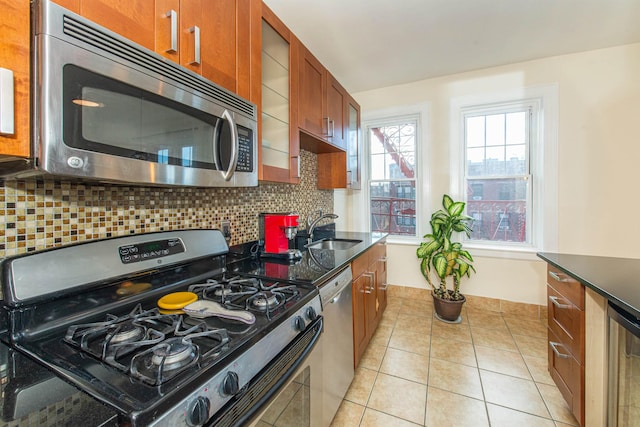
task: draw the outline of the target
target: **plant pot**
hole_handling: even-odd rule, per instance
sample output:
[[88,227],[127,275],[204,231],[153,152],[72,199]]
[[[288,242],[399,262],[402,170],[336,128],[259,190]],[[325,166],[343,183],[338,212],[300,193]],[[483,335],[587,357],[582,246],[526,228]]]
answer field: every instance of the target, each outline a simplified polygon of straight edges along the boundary
[[436,313],[436,317],[440,320],[450,323],[459,323],[462,319],[460,315],[463,305],[466,301],[466,299],[463,295],[463,299],[459,300],[448,300],[440,298],[436,294],[432,292],[434,307]]

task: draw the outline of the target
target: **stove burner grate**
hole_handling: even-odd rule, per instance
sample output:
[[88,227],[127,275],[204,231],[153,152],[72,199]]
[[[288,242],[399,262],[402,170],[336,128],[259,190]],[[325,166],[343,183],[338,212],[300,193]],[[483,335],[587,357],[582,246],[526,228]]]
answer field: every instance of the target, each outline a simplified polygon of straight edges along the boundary
[[[222,329],[208,330],[206,325],[199,324],[180,331],[176,330],[176,336],[167,339],[148,349],[136,354],[131,360],[130,369],[131,375],[151,385],[159,385],[173,378],[190,367],[195,366],[203,360],[207,360],[211,357],[220,354],[227,345],[229,341],[226,331]],[[209,348],[204,354],[200,354],[202,348]],[[203,345],[206,340],[208,345]]]

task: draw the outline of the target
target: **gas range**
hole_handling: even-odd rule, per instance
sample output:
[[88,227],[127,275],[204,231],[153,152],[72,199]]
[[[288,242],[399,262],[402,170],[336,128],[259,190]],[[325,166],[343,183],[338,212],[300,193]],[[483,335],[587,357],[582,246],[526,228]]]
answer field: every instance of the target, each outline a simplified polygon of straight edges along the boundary
[[[225,258],[228,248],[219,230],[184,230],[173,232],[152,233],[96,241],[10,258],[2,263],[4,307],[8,328],[7,339],[11,346],[31,356],[66,380],[117,411],[122,425],[240,425],[250,420],[273,387],[274,379],[293,369],[313,347],[322,330],[322,309],[318,292],[314,286],[244,277],[238,271],[228,276]],[[177,295],[190,297],[186,305],[167,299]]]

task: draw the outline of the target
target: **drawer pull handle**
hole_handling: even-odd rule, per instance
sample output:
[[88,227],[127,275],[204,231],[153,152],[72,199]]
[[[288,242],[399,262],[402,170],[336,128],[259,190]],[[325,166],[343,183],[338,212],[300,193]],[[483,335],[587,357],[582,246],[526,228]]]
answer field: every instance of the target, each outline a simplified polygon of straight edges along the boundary
[[560,358],[569,358],[572,356],[569,354],[561,353],[558,349],[558,347],[563,347],[565,346],[560,343],[552,342],[550,340],[549,344],[551,347],[554,353]]
[[386,291],[388,287],[388,283],[385,283],[378,287],[378,289],[380,289],[382,291]]
[[549,296],[549,298],[554,305],[558,308],[563,309],[568,309],[572,307],[568,304],[563,304],[558,301],[561,298],[559,298],[555,296]]
[[561,275],[550,270],[548,274],[555,280],[559,282],[569,282],[570,280],[566,276],[562,275],[562,278]]

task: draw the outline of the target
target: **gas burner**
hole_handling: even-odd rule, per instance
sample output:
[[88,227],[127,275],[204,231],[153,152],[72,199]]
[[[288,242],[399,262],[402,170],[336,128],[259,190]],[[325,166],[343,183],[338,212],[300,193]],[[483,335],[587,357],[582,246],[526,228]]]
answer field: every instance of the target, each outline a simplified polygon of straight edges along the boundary
[[135,324],[131,322],[128,322],[121,325],[117,328],[110,334],[108,336],[106,340],[107,341],[112,344],[135,341],[139,339],[144,335],[144,331],[142,327]]
[[260,311],[265,311],[272,310],[284,302],[284,298],[282,294],[277,293],[269,291],[264,291],[256,293],[247,300],[247,305]]
[[189,291],[197,293],[201,293],[202,299],[215,301],[224,304],[237,301],[247,296],[254,294],[258,291],[258,280],[252,278],[244,279],[239,277],[217,279],[208,279],[206,283],[193,285],[189,286]]
[[153,385],[159,385],[175,377],[186,369],[196,364],[200,358],[199,350],[198,346],[193,344],[189,339],[182,337],[173,337],[162,342],[149,349],[135,354],[131,360],[130,367],[130,374],[146,383]]
[[186,340],[176,337],[167,340],[159,344],[152,349],[152,353],[151,362],[157,366],[161,366],[166,370],[171,370],[179,368],[188,363],[195,357],[194,345]]

